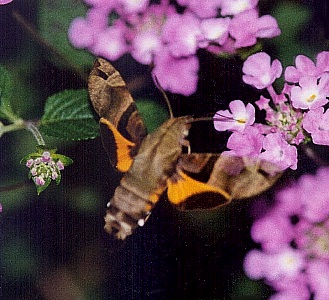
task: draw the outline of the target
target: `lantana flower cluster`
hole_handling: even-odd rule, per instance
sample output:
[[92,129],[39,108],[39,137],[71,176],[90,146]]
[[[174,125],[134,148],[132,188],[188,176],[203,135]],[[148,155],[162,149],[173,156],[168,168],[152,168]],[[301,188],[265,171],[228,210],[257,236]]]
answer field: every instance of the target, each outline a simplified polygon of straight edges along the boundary
[[283,170],[287,168],[297,169],[297,146],[303,143],[312,142],[321,145],[329,145],[329,111],[324,108],[328,102],[329,92],[329,52],[323,51],[316,56],[316,63],[304,55],[297,55],[294,66],[289,66],[285,69],[284,76],[285,82],[281,93],[277,93],[272,85],[276,79],[280,77],[283,71],[280,61],[276,59],[272,63],[269,54],[261,52],[251,55],[245,62],[243,66],[243,81],[259,89],[267,89],[269,97],[261,96],[256,104],[260,110],[266,110],[266,125],[255,122],[255,107],[249,103],[245,106],[241,100],[234,100],[229,105],[230,110],[221,110],[216,113],[214,119],[214,126],[219,131],[227,130],[233,132],[228,140],[226,154],[238,156],[247,156],[272,162],[279,168]]
[[271,38],[277,36],[281,33],[276,20],[270,15],[259,16],[257,8],[258,0],[209,0],[200,2],[196,0],[178,0],[174,3],[167,0],[163,0],[158,4],[154,4],[149,0],[83,0],[90,8],[86,16],[74,19],[70,26],[68,36],[74,47],[86,49],[97,56],[101,56],[109,60],[116,60],[126,53],[130,53],[137,62],[154,66],[153,72],[164,89],[178,94],[191,95],[196,91],[198,79],[199,61],[196,55],[198,49],[203,48],[217,54],[228,53],[235,53],[237,49],[255,45],[258,38]]
[[37,192],[39,194],[48,187],[52,180],[59,184],[61,180],[61,171],[64,170],[64,167],[72,163],[72,160],[64,155],[56,154],[55,150],[47,151],[43,151],[41,147],[37,153],[33,153],[22,159],[22,163],[23,163],[30,169],[29,174],[29,178],[33,180],[36,186]]
[[270,300],[306,300],[310,299],[323,300],[329,299],[329,187],[328,182],[329,168],[320,168],[315,175],[303,175],[300,179],[281,191],[276,196],[276,203],[262,217],[256,220],[251,229],[252,240],[260,244],[260,249],[254,249],[247,253],[244,263],[244,269],[248,277],[254,280],[262,279],[276,291]]

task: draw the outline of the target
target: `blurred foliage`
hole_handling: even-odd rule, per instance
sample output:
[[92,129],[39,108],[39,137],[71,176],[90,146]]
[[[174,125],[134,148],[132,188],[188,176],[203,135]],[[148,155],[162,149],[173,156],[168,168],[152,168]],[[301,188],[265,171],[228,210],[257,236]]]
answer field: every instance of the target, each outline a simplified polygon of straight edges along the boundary
[[58,60],[54,60],[62,66],[60,67],[69,68],[72,64],[80,68],[90,67],[94,59],[92,55],[85,51],[75,49],[69,42],[67,34],[70,24],[74,18],[85,15],[87,11],[87,7],[82,1],[76,0],[59,0],[55,1],[51,0],[43,0],[39,1],[38,14],[38,21],[40,33],[60,54],[69,59],[70,65],[66,65],[65,62]]
[[[248,212],[255,200],[235,203],[226,208],[207,212],[185,213],[176,211],[165,201],[160,202],[145,225],[123,243],[114,240],[103,231],[103,217],[106,205],[121,177],[111,167],[99,138],[71,143],[48,138],[46,142],[74,160],[74,164],[64,170],[62,182],[59,186],[51,186],[38,197],[31,182],[26,182],[27,168],[19,164],[20,159],[35,148],[35,143],[29,132],[19,131],[2,136],[0,162],[1,172],[0,201],[4,208],[0,216],[1,232],[0,269],[1,278],[0,299],[7,299],[234,299],[264,299],[271,293],[263,283],[250,281],[243,275],[242,264],[245,253],[254,246],[249,237],[251,222]],[[0,6],[1,60],[13,78],[13,110],[25,118],[40,119],[46,102],[46,115],[42,121],[45,134],[66,136],[66,128],[59,124],[50,128],[46,126],[59,111],[67,99],[64,90],[77,90],[77,99],[88,99],[78,91],[86,88],[86,77],[94,59],[89,53],[72,48],[67,39],[67,30],[74,17],[84,15],[87,7],[80,0],[70,0],[52,1],[48,0],[32,1],[14,0],[10,5]],[[328,49],[325,24],[319,17],[322,7],[317,1],[267,1],[262,1],[262,9],[276,17],[282,30],[281,36],[263,44],[265,50],[286,65],[293,64],[295,56],[299,54],[309,55],[313,58],[315,53]],[[188,114],[200,116],[222,109],[233,99],[257,100],[257,91],[248,88],[241,82],[241,63],[235,59],[220,60],[202,51],[200,55],[201,67],[198,92],[188,99],[168,94],[176,116]],[[141,100],[137,103],[150,131],[161,124],[168,112],[164,105],[159,106],[148,99],[157,99],[162,103],[162,97],[154,86],[150,87],[151,80],[145,80],[143,85],[132,92]],[[222,146],[225,135],[209,131],[206,135],[203,131],[191,132],[192,145],[208,147],[212,150]],[[37,41],[12,17],[11,10],[18,12],[39,32],[46,42]],[[97,136],[97,121],[85,110],[83,113],[92,125],[81,124],[80,139]],[[139,74],[139,67],[133,63],[131,57],[125,56],[118,63],[121,73]],[[271,191],[264,196],[271,202]],[[7,76],[5,71],[1,69],[0,76]],[[301,160],[304,172],[307,165]],[[200,123],[194,127],[204,128]],[[56,133],[50,133],[51,129],[56,129]],[[128,84],[131,76],[127,77]]]
[[148,132],[152,132],[153,131],[160,126],[163,122],[167,120],[169,116],[168,111],[168,109],[165,109],[164,106],[159,104],[153,100],[153,101],[149,99],[137,99],[136,104],[139,111],[142,117],[145,122],[145,125],[148,130]]
[[4,67],[0,65],[0,100],[1,98],[0,106],[1,110],[0,111],[0,117],[3,119],[7,119],[14,115],[11,104],[11,98],[13,87],[13,80],[10,73]]
[[275,39],[272,40],[276,48],[277,52],[277,56],[284,66],[286,66],[294,64],[294,58],[299,54],[313,57],[317,51],[318,51],[322,48],[311,48],[307,46],[301,37],[308,22],[310,22],[312,16],[312,12],[305,6],[301,5],[297,5],[293,3],[282,3],[279,5],[277,5],[273,11],[273,15],[277,20],[282,31],[281,35]]

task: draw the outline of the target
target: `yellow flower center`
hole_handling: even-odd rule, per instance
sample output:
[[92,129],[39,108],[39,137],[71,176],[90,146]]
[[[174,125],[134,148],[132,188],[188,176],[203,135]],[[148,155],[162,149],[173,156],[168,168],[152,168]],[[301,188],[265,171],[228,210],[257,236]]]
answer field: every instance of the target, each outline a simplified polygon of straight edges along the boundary
[[314,94],[310,95],[306,100],[308,102],[312,102],[316,99],[316,95]]
[[246,123],[246,119],[237,119],[236,121],[239,123],[244,124]]

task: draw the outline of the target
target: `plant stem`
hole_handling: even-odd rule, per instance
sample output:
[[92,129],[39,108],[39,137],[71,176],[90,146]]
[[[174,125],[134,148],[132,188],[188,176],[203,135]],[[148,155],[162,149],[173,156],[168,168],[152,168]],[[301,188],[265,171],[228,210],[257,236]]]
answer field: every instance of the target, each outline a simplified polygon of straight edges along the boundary
[[20,130],[25,128],[25,125],[23,120],[22,119],[18,119],[12,124],[8,125],[4,125],[0,126],[0,137],[3,134],[8,132]]
[[22,120],[24,119],[16,119],[16,120],[13,124],[5,125],[3,125],[0,121],[0,136],[4,134],[5,133],[19,130],[24,129],[26,129],[32,133],[38,144],[38,145],[42,146],[46,144],[42,136],[35,123],[36,122],[26,121]]
[[36,140],[39,146],[44,146],[45,144],[45,142],[39,130],[34,122],[25,122],[25,128],[31,132]]

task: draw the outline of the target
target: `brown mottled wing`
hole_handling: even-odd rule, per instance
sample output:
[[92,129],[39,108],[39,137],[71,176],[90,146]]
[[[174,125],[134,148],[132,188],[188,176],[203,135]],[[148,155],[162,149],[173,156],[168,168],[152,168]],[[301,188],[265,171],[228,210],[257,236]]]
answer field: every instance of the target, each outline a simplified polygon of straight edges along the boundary
[[[277,181],[281,174],[277,168],[272,164],[261,161],[256,162],[243,157],[237,157],[221,156],[220,154],[202,153],[193,153],[191,154],[181,154],[179,158],[177,167],[179,175],[173,178],[174,183],[169,183],[168,197],[171,202],[180,208],[185,210],[194,209],[201,209],[217,207],[229,203],[231,200],[249,198],[260,194],[270,188]],[[189,181],[191,177],[194,181]]]
[[[99,57],[95,62],[89,77],[88,88],[91,101],[95,110],[100,117],[100,123],[102,142],[110,158],[111,163],[121,171],[126,172],[131,164],[133,158],[137,153],[141,143],[147,132],[144,124],[138,112],[134,101],[126,86],[126,85],[119,72],[107,61]],[[130,160],[123,162],[120,160]]]
[[208,181],[208,184],[220,187],[226,190],[231,195],[232,199],[243,199],[257,196],[264,192],[274,185],[281,176],[283,172],[275,165],[265,161],[257,161],[244,157],[240,157],[220,156],[214,165],[213,170]]

